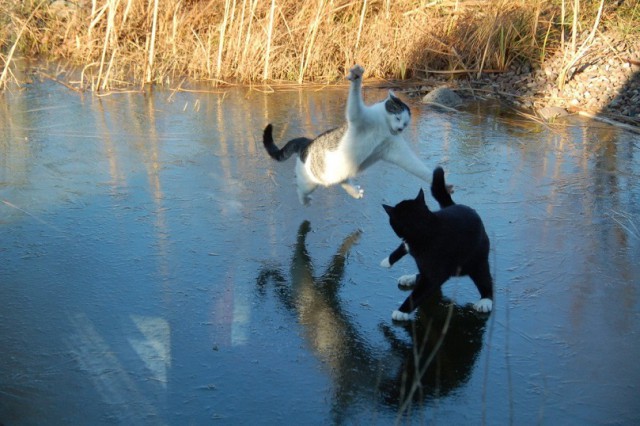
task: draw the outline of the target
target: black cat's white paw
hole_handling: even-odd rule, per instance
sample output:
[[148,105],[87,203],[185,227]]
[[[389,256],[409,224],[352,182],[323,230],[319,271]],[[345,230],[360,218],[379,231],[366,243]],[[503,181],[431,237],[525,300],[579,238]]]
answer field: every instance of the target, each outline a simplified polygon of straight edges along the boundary
[[399,321],[409,321],[410,319],[410,314],[408,313],[402,312],[398,310],[396,310],[392,312],[392,320]]
[[492,311],[492,308],[493,304],[492,299],[487,298],[483,298],[473,305],[473,306],[476,311],[484,313],[488,313]]
[[412,274],[414,275],[405,275],[401,276],[398,280],[398,286],[405,289],[409,289],[415,286],[416,280],[416,274]]
[[350,69],[349,75],[347,77],[348,80],[353,81],[360,79],[363,75],[364,73],[364,69],[363,67],[359,65],[355,65],[354,67]]
[[392,266],[390,262],[389,257],[387,257],[380,262],[380,266],[384,267],[385,268],[390,268]]

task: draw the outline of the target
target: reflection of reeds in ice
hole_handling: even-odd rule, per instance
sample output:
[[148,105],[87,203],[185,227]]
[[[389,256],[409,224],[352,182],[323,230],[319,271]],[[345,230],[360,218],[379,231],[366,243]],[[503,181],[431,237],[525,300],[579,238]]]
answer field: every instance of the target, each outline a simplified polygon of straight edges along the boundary
[[630,213],[626,212],[622,212],[610,209],[609,217],[628,233],[628,235],[636,239],[640,239],[640,229],[634,221],[634,219]]
[[[414,364],[413,367],[414,374],[409,377],[403,375],[402,380],[400,401],[397,413],[396,424],[401,423],[402,417],[410,413],[412,408],[413,402],[422,391],[422,378],[426,376],[427,370],[431,367],[435,357],[442,345],[447,334],[450,323],[453,314],[454,306],[451,302],[448,307],[445,319],[440,329],[433,331],[437,336],[435,343],[423,338],[419,337],[414,325],[412,323],[412,329],[413,355],[411,358]],[[429,322],[426,335],[428,335],[434,323]],[[432,347],[427,346],[428,342]]]
[[[77,64],[83,70],[81,87],[99,90],[130,84],[157,83],[175,85],[186,77],[218,84],[226,82],[338,81],[355,62],[365,64],[371,76],[401,78],[434,71],[460,74],[479,74],[487,70],[503,70],[520,61],[535,63],[544,60],[546,53],[558,48],[575,49],[576,42],[588,48],[589,39],[581,40],[577,30],[582,26],[596,29],[600,23],[625,22],[634,18],[622,5],[610,13],[602,4],[598,10],[579,1],[559,5],[541,0],[530,2],[507,0],[499,2],[457,1],[420,2],[413,0],[356,1],[320,0],[301,2],[294,0],[229,0],[189,1],[95,0],[90,2],[31,2],[0,5],[0,63],[2,67],[0,86],[4,86],[11,75],[10,65],[17,50],[28,56],[43,54]],[[565,71],[570,69],[578,52],[567,57]],[[572,42],[564,45],[565,34],[572,36]]]
[[[116,348],[109,344],[101,330],[84,313],[68,314],[70,326],[68,334],[65,338],[69,353],[78,367],[81,377],[90,379],[101,401],[114,409],[113,414],[118,421],[142,418],[146,416],[157,416],[157,410],[144,394],[139,383],[134,381],[127,366],[121,358],[121,348]],[[166,387],[166,372],[171,363],[170,344],[170,331],[168,323],[163,318],[132,316],[131,319],[139,334],[134,338],[130,338],[129,342],[144,363],[147,373],[151,374],[150,378]],[[131,401],[136,401],[136,409],[131,408]]]

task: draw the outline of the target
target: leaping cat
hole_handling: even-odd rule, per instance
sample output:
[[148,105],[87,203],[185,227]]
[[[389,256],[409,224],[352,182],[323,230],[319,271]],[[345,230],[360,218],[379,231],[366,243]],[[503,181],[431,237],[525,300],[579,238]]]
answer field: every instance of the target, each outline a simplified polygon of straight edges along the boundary
[[298,154],[296,165],[297,192],[300,202],[306,205],[311,199],[310,194],[320,185],[327,187],[338,184],[352,197],[358,199],[363,197],[364,191],[360,186],[351,184],[351,179],[359,173],[378,161],[383,160],[397,165],[427,182],[431,181],[431,172],[409,147],[402,134],[409,124],[411,116],[410,108],[390,91],[386,99],[372,105],[365,105],[361,94],[363,68],[357,64],[351,69],[347,79],[351,82],[346,108],[346,124],[323,133],[314,139],[301,137],[289,140],[281,150],[274,143],[272,133],[272,125],[268,123],[263,133],[263,143],[269,155],[277,161],[284,161],[294,154]]

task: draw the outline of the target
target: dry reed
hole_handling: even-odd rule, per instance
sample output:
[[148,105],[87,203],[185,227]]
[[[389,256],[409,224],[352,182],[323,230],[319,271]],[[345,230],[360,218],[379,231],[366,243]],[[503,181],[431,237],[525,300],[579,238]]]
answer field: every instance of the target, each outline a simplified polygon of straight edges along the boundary
[[562,45],[567,30],[571,37],[570,48],[575,49],[581,37],[578,20],[586,13],[579,0],[532,0],[449,0],[429,1],[407,0],[315,0],[301,2],[294,0],[125,0],[28,1],[6,0],[0,4],[0,88],[8,82],[16,50],[23,56],[67,61],[81,70],[74,85],[80,89],[103,91],[125,85],[164,84],[175,87],[185,80],[208,82],[213,85],[226,83],[339,82],[350,66],[357,62],[366,65],[369,77],[390,78],[410,78],[434,71],[479,75],[488,70],[505,70],[516,65],[544,60],[545,53]]

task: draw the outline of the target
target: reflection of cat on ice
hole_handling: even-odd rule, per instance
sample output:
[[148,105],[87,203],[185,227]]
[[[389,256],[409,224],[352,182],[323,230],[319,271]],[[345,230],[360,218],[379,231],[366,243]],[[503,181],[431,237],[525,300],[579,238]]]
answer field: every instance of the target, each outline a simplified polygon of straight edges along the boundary
[[300,203],[307,204],[310,200],[310,194],[319,186],[327,187],[338,184],[351,196],[356,199],[364,197],[364,190],[358,186],[351,183],[352,178],[379,160],[383,160],[397,165],[407,171],[428,182],[431,178],[431,172],[418,158],[401,135],[409,124],[411,116],[409,107],[391,92],[385,100],[368,106],[364,104],[361,91],[363,68],[357,64],[351,69],[348,78],[351,82],[346,108],[346,124],[321,134],[313,140],[305,137],[291,139],[281,150],[275,145],[272,134],[273,128],[271,124],[267,125],[263,133],[263,143],[269,155],[277,161],[284,161],[294,154],[298,154],[296,165],[296,178]]
[[322,275],[314,275],[313,262],[306,248],[306,237],[310,230],[310,223],[306,221],[300,225],[291,262],[289,281],[278,268],[264,268],[257,279],[258,289],[265,296],[268,282],[275,282],[275,295],[287,309],[296,314],[297,323],[304,331],[304,337],[314,353],[329,367],[334,384],[333,413],[337,422],[348,419],[354,401],[366,399],[375,403],[381,403],[393,411],[403,411],[410,402],[436,396],[442,397],[463,385],[468,380],[481,348],[486,316],[477,315],[472,309],[452,304],[438,292],[424,304],[415,321],[401,326],[407,336],[397,335],[398,326],[391,327],[383,324],[379,326],[389,345],[387,350],[371,347],[348,313],[344,312],[339,295],[350,249],[359,240],[360,232],[356,231],[345,238]]

